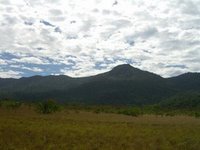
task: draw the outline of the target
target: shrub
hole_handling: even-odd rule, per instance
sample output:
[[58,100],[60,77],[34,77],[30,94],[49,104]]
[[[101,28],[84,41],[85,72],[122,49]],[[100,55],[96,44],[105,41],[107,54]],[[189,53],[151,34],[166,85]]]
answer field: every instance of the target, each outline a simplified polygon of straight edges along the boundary
[[93,112],[97,114],[98,114],[102,111],[99,109],[95,109]]
[[16,109],[20,107],[22,103],[17,101],[11,100],[3,100],[0,102],[0,106],[3,107],[7,108],[8,109]]
[[200,117],[200,112],[195,112],[194,115],[197,119],[198,118]]
[[60,110],[60,106],[53,100],[46,100],[48,101],[44,101],[38,104],[37,107],[37,111],[40,113],[44,114],[48,114],[53,113]]
[[173,112],[168,112],[164,115],[166,116],[170,116],[171,117],[175,116],[175,113]]
[[122,110],[119,111],[120,114],[128,115],[137,117],[138,116],[143,113],[141,111],[139,108],[135,107],[132,108],[129,108]]

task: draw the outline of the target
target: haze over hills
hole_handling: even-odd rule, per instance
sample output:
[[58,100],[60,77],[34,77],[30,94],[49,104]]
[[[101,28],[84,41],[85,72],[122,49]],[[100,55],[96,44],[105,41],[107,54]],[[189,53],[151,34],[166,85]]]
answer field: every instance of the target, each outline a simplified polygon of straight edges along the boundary
[[89,77],[78,78],[74,78],[67,76],[62,75],[58,76],[36,76],[24,78],[16,79],[0,79],[0,98],[2,99],[6,98],[27,101],[33,101],[49,99],[54,99],[61,102],[72,103],[99,104],[150,104],[157,103],[165,99],[173,96],[183,92],[200,92],[200,73],[189,73],[183,74],[179,76],[170,78],[164,78],[160,76],[150,72],[145,71],[135,68],[128,64],[125,64],[114,67],[111,71]]

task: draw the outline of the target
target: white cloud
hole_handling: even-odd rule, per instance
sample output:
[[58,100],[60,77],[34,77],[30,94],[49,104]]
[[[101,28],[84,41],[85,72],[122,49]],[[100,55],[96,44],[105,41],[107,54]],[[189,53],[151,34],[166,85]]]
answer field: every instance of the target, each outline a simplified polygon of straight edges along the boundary
[[0,65],[6,65],[7,64],[5,60],[1,59],[0,60]]
[[20,78],[21,76],[21,72],[11,71],[13,70],[5,71],[0,69],[0,72],[1,78]]
[[[135,62],[131,63],[136,67],[157,73],[166,77],[180,74],[189,71],[200,71],[199,61],[200,57],[199,49],[200,47],[200,0],[170,0],[166,1],[154,0],[150,1],[144,0],[87,0],[83,1],[79,0],[72,0],[68,1],[64,0],[17,0],[19,1],[0,0],[0,53],[10,53],[16,56],[16,58],[11,58],[3,56],[0,59],[0,65],[24,64],[27,69],[29,64],[36,65],[47,64],[49,69],[54,64],[60,64],[59,72],[75,76],[81,76],[92,75],[107,70],[120,63]],[[9,66],[5,73],[0,72],[0,77],[5,76],[6,72],[16,78],[13,72]],[[187,68],[181,68],[181,64],[187,66]],[[42,72],[35,67],[36,72]],[[178,67],[166,67],[176,65]],[[19,77],[22,74],[16,73]]]
[[32,68],[28,67],[23,67],[20,69],[23,69],[35,72],[42,72],[43,70],[41,68],[33,67]]
[[19,59],[12,59],[13,62],[23,63],[32,64],[48,64],[48,62],[44,60],[34,57],[23,57]]

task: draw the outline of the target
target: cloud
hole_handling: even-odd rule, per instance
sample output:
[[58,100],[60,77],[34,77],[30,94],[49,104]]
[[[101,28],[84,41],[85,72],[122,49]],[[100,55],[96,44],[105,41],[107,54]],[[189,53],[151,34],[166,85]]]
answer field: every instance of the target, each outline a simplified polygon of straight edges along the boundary
[[0,60],[0,65],[6,65],[7,64],[5,60],[1,59]]
[[[137,0],[133,1],[127,0],[87,0],[83,1],[77,0],[68,1],[62,0],[50,0],[46,1],[36,0],[20,0],[16,1],[2,0],[0,2],[0,69],[0,77],[11,77],[30,76],[36,74],[68,74],[72,76],[82,76],[91,75],[106,71],[119,64],[124,63],[129,63],[136,67],[157,73],[165,77],[173,76],[190,71],[199,72],[200,68],[199,64],[200,56],[199,50],[200,46],[200,25],[200,0],[173,0],[163,1],[155,0],[151,1],[143,0]],[[9,67],[15,65],[22,67]]]
[[57,9],[50,9],[49,11],[52,15],[57,16],[59,16],[63,14],[61,10]]
[[20,63],[35,64],[48,64],[48,61],[44,60],[34,57],[25,57],[21,58],[17,59],[17,58],[11,60],[14,62]]
[[40,68],[35,67],[31,68],[27,67],[22,67],[22,69],[28,70],[34,72],[41,72],[44,71]]
[[0,69],[0,72],[1,78],[20,78],[21,76],[21,72],[16,72],[11,70],[9,71],[5,71]]
[[42,20],[39,22],[47,26],[54,27],[55,27],[55,26],[47,21],[43,20]]

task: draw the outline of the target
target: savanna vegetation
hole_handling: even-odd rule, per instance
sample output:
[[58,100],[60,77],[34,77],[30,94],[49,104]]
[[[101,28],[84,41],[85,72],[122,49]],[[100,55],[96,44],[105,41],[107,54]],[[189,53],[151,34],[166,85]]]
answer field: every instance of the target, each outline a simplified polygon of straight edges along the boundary
[[10,100],[4,100],[0,102],[0,150],[6,150],[10,149],[17,150],[29,149],[27,150],[42,149],[46,150],[64,149],[69,150],[73,149],[94,150],[111,149],[120,150],[124,149],[137,150],[147,150],[146,149],[150,150],[161,149],[159,150],[175,149],[196,150],[200,148],[200,125],[199,112],[196,108],[193,110],[188,108],[176,109],[176,110],[171,107],[165,107],[161,104],[145,106],[116,106],[100,105],[96,106],[92,105],[70,104],[61,105],[52,100],[45,101],[38,103],[27,103],[27,104]]

